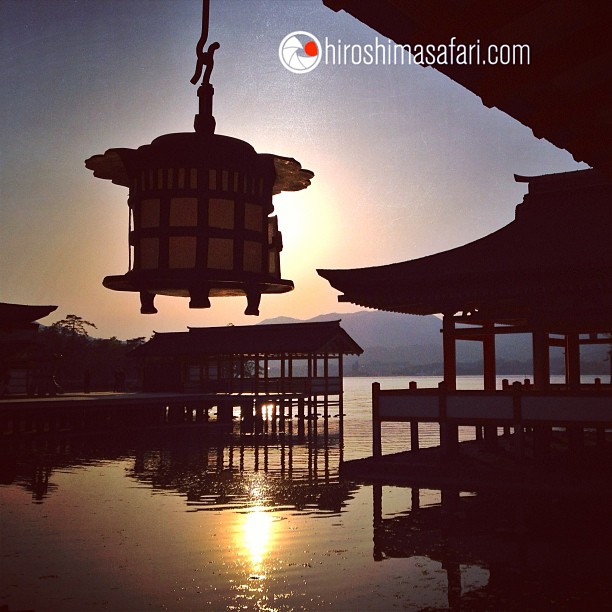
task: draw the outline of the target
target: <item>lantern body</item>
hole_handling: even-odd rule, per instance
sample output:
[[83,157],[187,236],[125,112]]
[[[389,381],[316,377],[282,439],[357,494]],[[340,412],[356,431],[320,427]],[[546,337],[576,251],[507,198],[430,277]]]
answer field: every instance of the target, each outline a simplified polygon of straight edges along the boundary
[[190,307],[210,307],[209,297],[246,295],[249,300],[248,314],[258,314],[257,307],[261,293],[282,293],[293,289],[293,282],[281,278],[279,253],[282,249],[282,239],[273,213],[272,195],[282,190],[297,190],[309,185],[312,172],[302,169],[296,160],[257,153],[247,142],[216,134],[181,133],[164,135],[137,149],[112,149],[85,162],[95,175],[129,187],[130,229],[130,268],[125,275],[105,277],[103,284],[109,289],[140,292],[143,313],[156,312],[152,302],[155,294],[190,297]]

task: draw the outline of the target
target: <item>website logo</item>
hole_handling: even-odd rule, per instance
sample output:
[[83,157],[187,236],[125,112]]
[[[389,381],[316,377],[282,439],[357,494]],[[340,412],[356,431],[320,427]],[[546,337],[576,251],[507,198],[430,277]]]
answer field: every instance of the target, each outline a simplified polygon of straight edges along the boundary
[[291,72],[298,74],[308,73],[316,68],[322,59],[322,47],[318,39],[311,33],[304,31],[294,31],[283,38],[279,46],[279,58],[282,65]]

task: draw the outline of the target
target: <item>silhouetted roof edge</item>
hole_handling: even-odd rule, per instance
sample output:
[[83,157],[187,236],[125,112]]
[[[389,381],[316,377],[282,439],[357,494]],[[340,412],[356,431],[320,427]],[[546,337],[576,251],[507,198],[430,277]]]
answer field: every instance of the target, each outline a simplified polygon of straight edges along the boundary
[[529,183],[529,192],[517,207],[515,220],[491,234],[462,246],[416,259],[386,265],[354,269],[318,269],[318,273],[342,294],[338,300],[381,310],[417,314],[432,314],[506,302],[514,304],[507,311],[520,309],[531,301],[547,308],[543,295],[549,300],[572,294],[589,305],[586,296],[593,295],[606,307],[605,296],[612,295],[612,240],[612,180],[590,169],[533,177],[519,177]]
[[130,353],[134,356],[143,356],[159,354],[170,355],[190,355],[269,354],[289,354],[324,353],[360,354],[364,351],[340,325],[341,320],[336,321],[265,324],[238,326],[200,327],[189,327],[187,332],[156,332],[150,340]]

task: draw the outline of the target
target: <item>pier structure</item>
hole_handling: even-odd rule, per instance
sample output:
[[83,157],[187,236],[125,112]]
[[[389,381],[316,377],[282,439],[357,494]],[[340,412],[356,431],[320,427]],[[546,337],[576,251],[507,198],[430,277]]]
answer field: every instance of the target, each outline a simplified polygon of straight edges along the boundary
[[133,351],[132,358],[141,360],[144,385],[143,393],[112,393],[68,394],[41,398],[11,397],[0,401],[0,433],[4,435],[89,431],[135,427],[166,427],[205,424],[226,430],[239,421],[241,433],[281,434],[293,430],[293,420],[297,419],[297,437],[316,432],[318,418],[322,416],[324,433],[328,432],[329,418],[338,417],[340,437],[343,433],[343,354],[361,354],[362,349],[340,326],[340,320],[321,323],[306,323],[208,328],[193,328],[186,332],[155,334],[151,340]]
[[249,422],[267,413],[267,417],[274,423],[278,420],[281,427],[285,419],[291,419],[295,415],[302,424],[305,419],[316,419],[320,409],[325,420],[329,419],[331,406],[336,404],[341,425],[343,421],[343,356],[347,354],[361,354],[363,350],[336,321],[199,328],[189,328],[187,332],[156,333],[150,341],[134,350],[133,357],[141,359],[143,371],[143,388],[145,392],[166,392],[205,393],[254,398],[254,413],[250,407],[242,409],[242,422]]
[[[419,424],[427,422],[439,424],[441,446],[448,455],[458,450],[458,427],[467,425],[475,429],[475,438],[494,448],[500,432],[513,433],[517,456],[523,457],[527,432],[534,454],[547,453],[553,428],[566,431],[568,447],[578,455],[584,448],[585,430],[595,429],[597,444],[604,445],[606,428],[612,427],[612,382],[596,379],[591,385],[581,382],[580,348],[587,344],[611,344],[612,316],[612,179],[592,169],[580,171],[532,177],[515,177],[517,181],[527,183],[529,188],[511,223],[492,234],[461,247],[403,263],[353,270],[319,270],[320,274],[342,293],[339,300],[379,309],[420,315],[440,313],[445,377],[438,389],[417,389],[415,382],[403,390],[384,390],[375,382],[372,395],[373,457],[382,457],[381,423],[387,421],[410,422],[410,449],[419,450]],[[500,334],[531,335],[533,376],[525,381],[505,382],[500,390],[496,386],[495,340]],[[481,342],[483,358],[483,389],[470,391],[457,390],[456,344],[458,340]],[[550,350],[562,348],[565,353],[565,380],[561,385],[550,382]]]

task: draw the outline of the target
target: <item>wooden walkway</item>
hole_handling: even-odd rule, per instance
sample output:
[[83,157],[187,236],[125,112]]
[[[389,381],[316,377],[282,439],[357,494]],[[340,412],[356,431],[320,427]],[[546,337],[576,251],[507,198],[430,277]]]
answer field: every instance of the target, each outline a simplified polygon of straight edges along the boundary
[[328,418],[330,407],[339,404],[326,397],[320,398],[299,394],[224,394],[199,393],[71,393],[48,397],[22,397],[4,398],[0,400],[0,436],[39,434],[72,431],[98,431],[116,428],[181,426],[194,425],[213,425],[230,427],[238,417],[243,428],[256,433],[262,430],[262,422],[269,423],[273,430],[283,432],[286,421],[298,417],[298,426],[308,419],[316,418],[318,409],[322,406],[324,418]]

